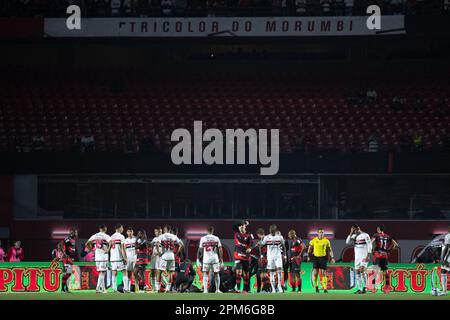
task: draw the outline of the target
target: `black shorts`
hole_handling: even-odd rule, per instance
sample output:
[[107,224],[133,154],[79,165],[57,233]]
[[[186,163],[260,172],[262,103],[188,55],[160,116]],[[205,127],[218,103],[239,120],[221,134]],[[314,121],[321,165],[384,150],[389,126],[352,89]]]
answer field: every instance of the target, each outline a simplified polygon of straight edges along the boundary
[[250,261],[246,260],[240,260],[236,259],[235,262],[235,266],[236,270],[243,270],[244,272],[248,272],[250,269]]
[[267,271],[267,259],[265,258],[263,258],[258,260],[258,272],[261,273],[266,273]]
[[388,268],[388,259],[386,258],[376,258],[374,264],[374,265],[378,266],[381,270],[387,270]]
[[317,257],[313,256],[313,267],[314,269],[318,269],[327,270],[327,265],[328,259],[326,256],[322,257]]
[[292,258],[291,260],[290,258],[289,268],[289,272],[294,273],[300,273],[301,269],[301,259],[297,258]]
[[145,271],[147,264],[135,264],[135,270],[139,271],[140,272],[145,272]]

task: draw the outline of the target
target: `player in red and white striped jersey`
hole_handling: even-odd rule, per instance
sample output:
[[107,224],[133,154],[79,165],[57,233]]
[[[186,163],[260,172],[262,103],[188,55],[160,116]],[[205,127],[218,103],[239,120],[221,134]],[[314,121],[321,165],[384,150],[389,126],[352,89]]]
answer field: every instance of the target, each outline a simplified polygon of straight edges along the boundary
[[[202,257],[202,263],[203,281],[204,293],[208,293],[210,273],[212,270],[213,274],[214,272],[216,293],[220,293],[220,278],[219,273],[221,266],[223,263],[222,257],[223,257],[222,245],[220,240],[217,236],[213,235],[214,231],[214,227],[210,226],[208,229],[208,234],[202,237],[200,240],[198,251],[198,257],[203,256]],[[200,264],[200,259],[198,258],[197,263]]]
[[163,229],[163,234],[158,237],[156,242],[160,244],[161,254],[161,259],[159,265],[159,281],[157,281],[155,290],[159,291],[160,286],[161,282],[161,273],[166,271],[169,280],[166,283],[166,287],[165,291],[168,292],[170,291],[172,275],[175,270],[175,257],[174,248],[177,243],[179,246],[177,254],[184,248],[183,243],[177,236],[171,233],[172,230],[170,226],[166,225]]
[[108,266],[108,253],[110,249],[110,236],[106,234],[107,228],[105,224],[99,226],[99,232],[90,237],[86,245],[88,248],[92,248],[93,245],[95,245],[95,256],[96,268],[99,273],[97,284],[96,293],[106,293],[105,280],[106,273]]
[[112,274],[112,288],[113,292],[117,292],[117,272],[120,271],[122,272],[122,279],[126,278],[125,273],[126,273],[125,269],[127,262],[127,258],[124,245],[125,238],[122,233],[123,233],[123,227],[120,223],[115,226],[115,233],[111,236],[110,245],[110,258]]

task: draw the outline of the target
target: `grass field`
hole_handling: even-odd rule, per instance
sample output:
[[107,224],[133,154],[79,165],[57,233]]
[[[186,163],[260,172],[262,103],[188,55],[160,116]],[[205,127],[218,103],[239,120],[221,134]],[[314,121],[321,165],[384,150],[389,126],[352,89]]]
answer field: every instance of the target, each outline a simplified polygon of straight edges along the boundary
[[260,294],[212,294],[195,293],[175,294],[167,293],[155,294],[151,293],[133,294],[123,294],[119,293],[99,294],[92,292],[84,293],[73,293],[69,294],[57,293],[0,293],[0,300],[198,300],[228,300],[232,301],[241,300],[446,300],[450,301],[450,295],[439,297],[432,297],[429,293],[415,294],[402,293],[374,294],[358,295],[346,293],[334,293],[322,294],[308,293]]

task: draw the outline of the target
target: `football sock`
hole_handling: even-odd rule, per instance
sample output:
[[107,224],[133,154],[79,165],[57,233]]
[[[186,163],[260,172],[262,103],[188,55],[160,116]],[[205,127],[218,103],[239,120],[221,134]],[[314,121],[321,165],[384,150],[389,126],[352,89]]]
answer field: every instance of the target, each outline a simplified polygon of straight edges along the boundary
[[367,272],[362,272],[361,275],[361,289],[363,292],[366,288],[367,282],[367,276],[368,278]]
[[215,276],[215,281],[216,291],[219,291],[220,289],[220,275],[217,273]]
[[374,270],[372,281],[373,286],[375,287],[377,278],[378,276],[378,271],[379,270],[375,269]]
[[123,275],[123,288],[125,291],[129,291],[130,290],[129,287],[129,280],[128,275],[129,274],[125,273]]
[[71,274],[65,274],[62,279],[63,286],[67,289],[68,288],[67,285],[68,279],[70,278]]
[[447,273],[441,273],[441,283],[443,292],[447,292],[447,281],[448,277]]
[[328,289],[327,288],[327,276],[324,275],[322,278],[322,285],[324,290]]
[[203,290],[208,292],[208,283],[209,275],[205,273],[203,275]]
[[296,287],[297,285],[298,291],[300,291],[302,290],[302,279],[300,278],[297,282]]
[[384,278],[385,288],[388,288],[390,285],[390,278],[388,274],[386,273],[388,272],[384,273]]
[[152,289],[153,290],[155,291],[156,285],[156,277],[152,276],[150,279],[150,281]]
[[236,284],[237,290],[241,290],[241,275],[237,275],[236,278]]
[[317,273],[314,279],[314,286],[317,287],[319,286],[320,281],[320,277]]
[[282,285],[283,273],[282,271],[278,271],[278,288],[281,289]]
[[112,279],[112,281],[111,285],[113,290],[116,291],[117,289],[117,275],[115,275],[117,274],[113,275],[111,281]]
[[172,289],[176,287],[176,281],[177,275],[175,272],[172,274],[171,289]]
[[275,282],[275,276],[274,272],[270,272],[270,283],[272,288],[272,292],[275,292],[276,291]]
[[292,274],[292,273],[289,272],[288,275],[289,283],[292,288],[292,291],[295,291],[295,283],[294,278]]
[[249,279],[248,276],[244,276],[244,291],[250,291],[249,283]]
[[104,282],[104,272],[99,272],[98,280],[96,289],[97,291],[101,291],[103,290]]
[[263,282],[260,275],[258,274],[256,275],[257,285],[257,292],[259,293],[261,290],[262,284]]
[[359,290],[361,290],[361,274],[358,272],[356,272],[355,277],[355,287]]

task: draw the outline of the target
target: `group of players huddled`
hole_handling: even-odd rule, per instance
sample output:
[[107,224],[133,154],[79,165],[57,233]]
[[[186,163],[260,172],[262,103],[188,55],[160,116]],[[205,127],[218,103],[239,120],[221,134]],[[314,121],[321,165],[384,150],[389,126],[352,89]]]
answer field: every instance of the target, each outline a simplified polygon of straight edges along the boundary
[[[96,292],[106,294],[105,277],[109,264],[112,275],[112,292],[118,292],[116,277],[118,272],[122,272],[123,292],[165,292],[180,291],[180,284],[177,279],[181,275],[188,279],[185,289],[192,284],[195,272],[190,262],[184,255],[184,244],[177,234],[178,230],[168,225],[154,228],[154,238],[148,241],[145,231],[139,230],[135,236],[133,228],[127,228],[125,238],[123,225],[117,224],[113,235],[108,236],[106,224],[99,226],[99,232],[91,236],[86,244],[87,248],[95,249],[95,258],[96,268],[99,273]],[[312,239],[307,246],[294,230],[288,231],[288,238],[284,239],[276,225],[270,225],[268,234],[261,228],[256,230],[257,239],[247,231],[249,221],[243,221],[234,225],[234,268],[227,269],[234,273],[231,292],[242,293],[250,293],[250,277],[256,274],[257,292],[283,293],[286,289],[285,283],[288,278],[293,292],[302,292],[301,264],[304,258],[313,263],[312,279],[316,293],[320,292],[319,285],[326,294],[328,281],[326,271],[328,262],[335,263],[334,256],[330,240],[326,237],[323,228],[317,229],[317,236]],[[383,226],[378,226],[375,234],[371,237],[356,224],[351,227],[346,243],[354,246],[355,275],[357,294],[365,294],[368,280],[367,269],[371,256],[375,273],[372,285],[373,291],[377,290],[376,279],[381,276],[382,287],[389,290],[389,279],[386,275],[388,267],[388,254],[399,245],[391,236],[386,233]],[[212,287],[216,293],[221,293],[221,271],[224,270],[222,245],[220,240],[214,233],[214,228],[209,226],[206,235],[200,239],[197,255],[197,265],[201,267],[203,277],[203,292],[208,293]],[[65,269],[62,292],[69,292],[67,283],[72,273],[72,267],[75,256],[75,242],[77,238],[77,230],[71,229],[68,237],[58,244],[54,258],[63,262]],[[441,280],[446,295],[447,272],[450,272],[450,233],[445,236],[441,259]],[[149,265],[151,289],[145,286],[145,271]],[[131,278],[136,283],[132,291]]]

